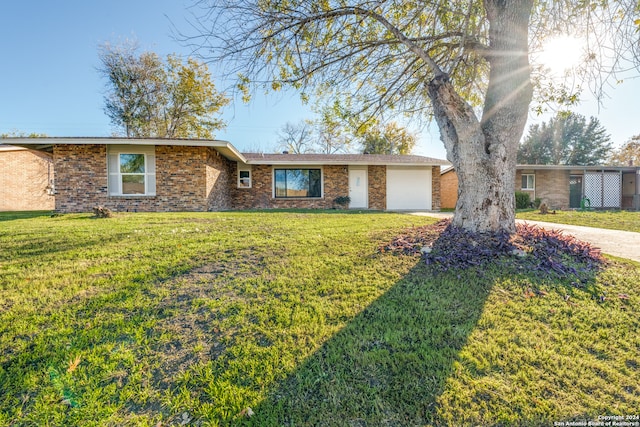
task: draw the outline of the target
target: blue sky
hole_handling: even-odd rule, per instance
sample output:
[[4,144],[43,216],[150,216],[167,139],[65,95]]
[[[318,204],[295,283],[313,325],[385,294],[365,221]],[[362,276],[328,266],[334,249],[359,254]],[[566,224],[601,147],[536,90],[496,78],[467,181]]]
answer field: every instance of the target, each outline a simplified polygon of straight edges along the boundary
[[[128,38],[137,40],[143,50],[151,50],[163,56],[171,52],[186,56],[191,52],[172,37],[172,24],[181,29],[187,29],[188,1],[176,0],[115,0],[101,1],[79,0],[52,1],[48,0],[14,1],[0,1],[0,51],[3,60],[0,73],[0,133],[19,131],[45,133],[50,136],[109,136],[113,129],[103,110],[104,81],[95,69],[99,66],[97,51],[100,44],[109,41],[115,43]],[[301,105],[295,93],[269,95],[257,94],[249,106],[237,101],[225,111],[224,118],[228,123],[227,130],[218,134],[218,138],[230,141],[242,151],[274,151],[277,138],[276,133],[287,121],[293,122],[312,117],[310,110]],[[620,145],[634,135],[640,134],[640,122],[637,118],[640,90],[640,81],[635,78],[608,92],[611,96],[599,110],[595,101],[586,102],[575,110],[586,116],[596,116],[611,135],[615,145]],[[446,157],[436,126],[422,130],[415,153],[440,158]],[[530,115],[530,124],[549,118]],[[216,64],[208,64],[215,80]],[[224,83],[216,81],[220,90]]]

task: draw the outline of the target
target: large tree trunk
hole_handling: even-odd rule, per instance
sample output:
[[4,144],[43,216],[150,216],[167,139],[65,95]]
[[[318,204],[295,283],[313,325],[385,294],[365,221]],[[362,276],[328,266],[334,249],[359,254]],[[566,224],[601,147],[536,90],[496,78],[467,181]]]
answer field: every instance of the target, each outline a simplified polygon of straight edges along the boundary
[[525,126],[532,95],[528,57],[528,24],[533,0],[485,0],[485,8],[490,24],[490,45],[487,57],[491,68],[482,119],[478,120],[471,106],[458,95],[445,75],[436,76],[428,85],[428,93],[434,107],[434,112],[449,159],[455,168],[458,176],[458,198],[453,225],[473,231],[488,232],[515,232],[515,174],[517,147]]

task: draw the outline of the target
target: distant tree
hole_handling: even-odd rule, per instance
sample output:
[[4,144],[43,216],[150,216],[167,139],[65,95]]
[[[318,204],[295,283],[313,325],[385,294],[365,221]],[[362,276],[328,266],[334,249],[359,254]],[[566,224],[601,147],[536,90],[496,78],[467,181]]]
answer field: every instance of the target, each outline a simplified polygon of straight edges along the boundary
[[405,128],[401,127],[396,123],[392,122],[383,127],[375,128],[366,134],[362,140],[362,150],[363,154],[396,154],[405,155],[410,154],[416,143],[416,136],[412,134]]
[[12,131],[5,133],[0,134],[0,139],[7,138],[44,138],[48,136],[47,134],[41,133],[37,133],[33,132],[29,133],[17,130],[12,130]]
[[313,127],[314,125],[311,120],[302,120],[296,124],[288,122],[284,125],[278,133],[278,148],[282,151],[286,151],[293,154],[300,154],[314,151],[313,150],[314,140],[313,132],[314,133]]
[[594,165],[603,164],[608,157],[612,145],[610,137],[597,119],[592,116],[588,122],[584,116],[573,113],[561,113],[547,122],[531,126],[528,135],[520,145],[518,152],[518,163],[523,164],[572,165]]
[[306,153],[322,153],[329,154],[354,152],[359,144],[359,151],[365,154],[410,154],[416,143],[416,136],[394,122],[383,125],[374,119],[364,120],[358,115],[350,112],[336,102],[332,105],[321,107],[318,111],[319,117],[314,120],[310,119],[302,120],[296,124],[287,122],[278,133],[278,150],[297,154]]
[[613,150],[611,157],[609,158],[609,162],[611,165],[626,166],[640,166],[640,135],[634,136],[618,149]]
[[225,95],[217,92],[211,78],[207,65],[191,58],[184,62],[174,55],[168,55],[166,61],[162,61],[158,55],[152,52],[139,53],[136,44],[128,43],[118,46],[103,44],[99,49],[100,66],[98,70],[107,80],[107,94],[105,98],[105,112],[120,132],[128,137],[187,138],[197,138],[210,139],[214,137],[214,131],[222,129],[227,125],[215,115],[230,101]]

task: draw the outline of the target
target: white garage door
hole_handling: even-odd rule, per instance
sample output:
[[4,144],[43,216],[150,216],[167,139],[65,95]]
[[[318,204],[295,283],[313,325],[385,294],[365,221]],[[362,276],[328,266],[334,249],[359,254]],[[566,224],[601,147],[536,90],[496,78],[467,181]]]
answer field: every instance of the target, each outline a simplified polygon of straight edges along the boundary
[[422,168],[416,167],[412,168],[408,167],[387,167],[387,209],[392,210],[432,210],[432,179],[430,167]]

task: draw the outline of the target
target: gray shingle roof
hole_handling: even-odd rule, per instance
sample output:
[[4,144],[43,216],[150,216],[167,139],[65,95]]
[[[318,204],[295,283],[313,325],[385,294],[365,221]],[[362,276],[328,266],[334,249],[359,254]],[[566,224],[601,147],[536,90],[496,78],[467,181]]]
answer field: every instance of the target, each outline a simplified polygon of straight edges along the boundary
[[309,164],[366,165],[420,165],[427,166],[450,165],[446,160],[439,159],[416,155],[390,155],[368,154],[274,154],[252,153],[242,153],[249,164]]

